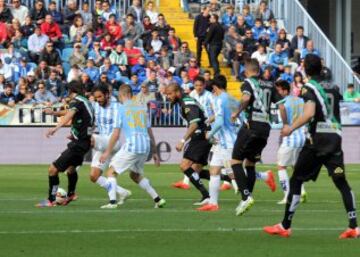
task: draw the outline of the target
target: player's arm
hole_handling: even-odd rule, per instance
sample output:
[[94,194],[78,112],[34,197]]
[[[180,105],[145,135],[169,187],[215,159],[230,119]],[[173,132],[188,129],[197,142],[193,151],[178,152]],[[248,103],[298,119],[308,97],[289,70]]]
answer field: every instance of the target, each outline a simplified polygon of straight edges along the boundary
[[73,118],[76,113],[76,109],[69,109],[71,110],[67,110],[65,115],[63,119],[55,126],[57,127],[51,128],[49,129],[46,135],[46,137],[48,137],[52,136],[62,127],[69,123]]
[[153,153],[152,154],[154,162],[156,166],[160,166],[160,160],[157,150],[155,138],[152,130],[150,126],[148,129],[148,133],[150,138],[151,149],[153,149]]
[[250,84],[246,81],[245,81],[241,87],[242,96],[238,110],[232,114],[232,120],[235,121],[238,117],[240,113],[248,107],[251,100],[251,97],[253,92]]
[[57,117],[61,117],[66,115],[68,111],[69,110],[65,110],[55,111],[52,109],[50,108],[48,108],[43,111],[45,114],[52,115]]
[[191,137],[195,132],[198,128],[199,127],[197,122],[201,119],[194,119],[190,124],[185,134],[178,144],[176,145],[176,149],[178,152],[182,151],[183,148],[186,141],[191,138]]
[[287,125],[288,124],[286,112],[285,106],[282,104],[280,104],[279,107],[280,116],[283,123],[283,125]]
[[112,152],[115,145],[118,140],[119,140],[120,136],[121,129],[119,128],[114,128],[113,132],[110,138],[107,149],[106,149],[102,155],[101,154],[100,161],[101,163],[105,163],[106,161],[109,157]]

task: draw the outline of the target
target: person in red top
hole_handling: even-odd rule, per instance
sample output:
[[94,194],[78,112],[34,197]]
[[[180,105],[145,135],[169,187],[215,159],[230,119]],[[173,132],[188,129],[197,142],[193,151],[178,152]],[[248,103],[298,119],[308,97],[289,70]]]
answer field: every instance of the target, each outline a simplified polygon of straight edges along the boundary
[[108,32],[101,41],[101,49],[110,53],[112,50],[113,49],[114,49],[116,45],[115,41],[113,41],[110,34]]
[[195,58],[191,58],[189,61],[188,75],[190,80],[193,81],[194,81],[194,80],[200,73],[200,69],[197,64],[197,62]]
[[52,16],[49,14],[45,16],[45,22],[42,23],[40,28],[43,34],[47,35],[52,42],[56,43],[60,42],[62,37],[62,33],[60,28],[58,24],[54,22]]
[[120,25],[116,22],[116,16],[113,14],[112,13],[109,17],[109,19],[106,23],[106,25],[105,25],[108,32],[111,36],[113,41],[115,42],[119,41],[122,37],[122,29]]
[[4,45],[4,42],[5,44],[8,38],[8,33],[6,23],[2,22],[0,22],[0,45]]
[[131,40],[126,40],[125,45],[124,51],[126,54],[128,58],[128,65],[133,66],[137,64],[138,62],[139,57],[142,56],[142,53],[140,49],[136,48],[134,48],[134,42]]

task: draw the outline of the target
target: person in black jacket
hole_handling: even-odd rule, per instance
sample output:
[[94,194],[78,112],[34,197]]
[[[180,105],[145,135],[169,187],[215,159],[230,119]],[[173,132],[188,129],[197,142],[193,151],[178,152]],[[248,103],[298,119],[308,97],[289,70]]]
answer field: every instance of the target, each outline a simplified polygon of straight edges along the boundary
[[5,0],[0,0],[0,21],[5,23],[10,24],[13,18],[11,11],[6,5]]
[[31,11],[30,15],[33,21],[38,25],[40,25],[45,21],[45,17],[48,13],[45,7],[44,8],[44,4],[43,0],[37,0],[34,7]]
[[207,6],[203,8],[202,13],[199,14],[195,19],[195,20],[193,28],[193,32],[195,39],[197,42],[197,47],[196,54],[197,58],[197,62],[201,67],[201,56],[204,43],[206,36],[207,30],[210,24],[209,17],[210,19],[209,11],[211,10]]
[[218,21],[219,18],[217,14],[212,14],[210,18],[210,23],[211,23],[206,36],[205,41],[205,45],[208,46],[208,51],[209,55],[210,63],[214,70],[214,74],[215,76],[220,74],[220,69],[219,65],[218,56],[220,54],[222,47],[222,43],[224,39],[224,35],[225,31],[221,25]]
[[293,57],[295,62],[299,63],[300,61],[300,54],[302,49],[306,48],[307,41],[310,39],[304,35],[304,29],[302,26],[298,26],[296,29],[296,36],[293,37],[291,41],[290,50],[290,57]]
[[61,64],[61,59],[59,54],[54,48],[54,46],[52,42],[48,42],[40,57],[40,61],[46,61],[46,62],[50,67],[54,67],[59,64]]

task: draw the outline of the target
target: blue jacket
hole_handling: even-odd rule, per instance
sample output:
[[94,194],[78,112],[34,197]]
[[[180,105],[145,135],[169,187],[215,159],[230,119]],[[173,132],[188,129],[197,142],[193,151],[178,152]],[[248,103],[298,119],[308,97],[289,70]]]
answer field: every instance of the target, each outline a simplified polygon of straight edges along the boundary
[[100,72],[98,68],[97,67],[93,67],[89,68],[88,67],[84,69],[84,71],[94,83],[98,81],[100,77]]
[[63,24],[63,17],[62,13],[55,10],[56,11],[49,11],[48,13],[52,16],[54,21],[59,24]]
[[144,82],[142,81],[146,80],[146,66],[144,65],[137,64],[133,66],[131,70],[131,73],[134,74],[134,73],[138,75],[139,81]]
[[277,69],[279,65],[281,65],[286,66],[288,63],[288,58],[286,54],[284,53],[280,53],[272,52],[274,53],[270,54],[269,60],[269,64]]
[[131,86],[131,87],[134,95],[137,95],[141,90],[141,84],[139,80],[136,84],[132,81],[128,84]]
[[254,39],[258,40],[262,34],[266,34],[266,30],[263,26],[259,27],[254,26],[252,29]]
[[274,42],[275,44],[278,38],[278,31],[279,31],[277,27],[276,30],[272,30],[272,28],[269,28],[267,31],[267,32],[269,36],[270,41],[273,46]]
[[286,73],[282,73],[280,77],[281,80],[284,80],[288,82],[289,84],[293,82],[293,75],[291,74]]
[[320,57],[320,52],[316,49],[314,49],[311,53],[307,48],[303,48],[305,49],[302,49],[301,54],[301,59],[304,59],[308,54],[312,54],[316,55]]
[[107,70],[106,71],[105,66],[101,66],[100,68],[100,72],[101,74],[105,72],[107,75],[108,80],[111,81],[113,80],[118,81],[120,80],[120,72],[117,66],[115,65],[111,65],[109,69]]
[[231,26],[231,25],[235,25],[237,22],[237,16],[233,14],[234,15],[230,16],[226,13],[222,16],[221,22],[223,26],[227,28]]
[[246,24],[251,28],[255,25],[255,20],[253,15],[250,14],[244,17],[245,19]]

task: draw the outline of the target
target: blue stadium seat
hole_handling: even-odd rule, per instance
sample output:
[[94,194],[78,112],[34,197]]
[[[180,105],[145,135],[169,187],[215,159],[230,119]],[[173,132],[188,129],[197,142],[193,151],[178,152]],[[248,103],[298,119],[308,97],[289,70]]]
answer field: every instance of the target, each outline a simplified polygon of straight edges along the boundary
[[63,62],[68,62],[70,57],[71,56],[73,52],[73,48],[67,48],[63,49],[62,53],[61,58]]
[[62,66],[64,70],[64,74],[66,75],[67,78],[69,72],[71,68],[71,67],[70,63],[66,62],[64,62],[63,61]]

